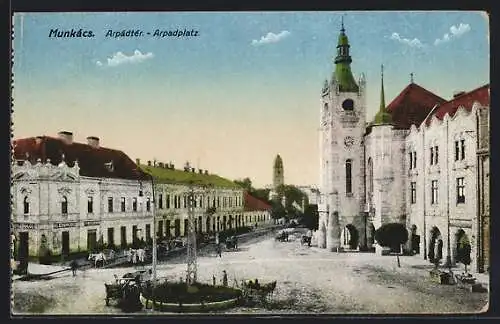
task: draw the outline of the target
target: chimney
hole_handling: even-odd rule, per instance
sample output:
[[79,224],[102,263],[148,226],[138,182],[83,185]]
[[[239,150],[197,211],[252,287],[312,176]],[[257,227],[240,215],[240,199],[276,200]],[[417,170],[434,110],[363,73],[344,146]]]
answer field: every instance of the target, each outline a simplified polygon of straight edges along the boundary
[[88,138],[87,136],[87,141],[88,145],[94,148],[99,148],[99,138],[94,136],[89,136]]
[[455,98],[462,95],[466,93],[465,91],[455,91],[453,94],[453,98]]
[[151,166],[151,161],[149,161],[151,160],[147,161],[147,164],[150,168]]
[[136,158],[136,163],[139,167],[140,163],[140,159],[138,158]]
[[73,133],[68,131],[61,131],[58,133],[59,139],[61,139],[64,143],[69,145],[73,143]]

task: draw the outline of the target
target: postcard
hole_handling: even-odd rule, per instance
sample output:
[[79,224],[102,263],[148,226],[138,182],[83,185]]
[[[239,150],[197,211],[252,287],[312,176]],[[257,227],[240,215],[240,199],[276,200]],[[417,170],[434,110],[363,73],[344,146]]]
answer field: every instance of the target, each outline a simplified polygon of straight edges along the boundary
[[248,315],[475,314],[488,311],[490,286],[489,69],[489,18],[487,12],[275,11],[269,12],[15,12],[13,16],[13,131],[11,165],[11,311],[13,315],[105,315],[164,316],[244,314]]

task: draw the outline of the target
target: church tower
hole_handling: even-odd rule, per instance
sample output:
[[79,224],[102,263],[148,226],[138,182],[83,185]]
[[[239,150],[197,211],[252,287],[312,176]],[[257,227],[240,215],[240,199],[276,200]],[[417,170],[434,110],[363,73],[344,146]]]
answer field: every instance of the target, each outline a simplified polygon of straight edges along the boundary
[[332,251],[342,247],[356,249],[360,242],[364,242],[364,208],[365,204],[364,183],[364,147],[363,139],[366,119],[365,80],[363,75],[356,81],[351,70],[352,59],[350,55],[350,47],[348,38],[342,21],[337,47],[337,54],[334,60],[335,67],[331,80],[326,80],[321,93],[320,134],[320,178],[321,202],[319,206],[319,221],[318,246]]
[[279,188],[284,185],[284,173],[283,162],[281,156],[278,154],[275,159],[273,167],[273,187],[271,193],[271,199],[273,200],[280,199],[283,198],[278,196]]

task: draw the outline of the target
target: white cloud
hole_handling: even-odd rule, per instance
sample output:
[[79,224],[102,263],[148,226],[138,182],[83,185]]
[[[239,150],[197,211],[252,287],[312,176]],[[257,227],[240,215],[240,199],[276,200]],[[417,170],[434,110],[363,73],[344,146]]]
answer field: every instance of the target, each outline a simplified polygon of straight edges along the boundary
[[[139,63],[152,58],[154,57],[154,54],[150,52],[144,54],[139,51],[140,50],[135,50],[133,54],[129,56],[128,56],[120,51],[116,52],[111,58],[107,58],[107,66],[113,67],[128,63]],[[96,64],[98,66],[103,66],[103,63],[101,61],[97,61]]]
[[460,23],[458,26],[452,25],[449,30],[450,30],[450,33],[445,33],[442,38],[439,38],[434,41],[434,45],[439,45],[439,44],[448,42],[455,38],[459,38],[460,37],[464,34],[471,30],[471,28],[469,24]]
[[284,30],[277,34],[270,32],[265,36],[263,36],[258,40],[252,40],[252,45],[256,46],[278,42],[283,39],[290,35],[289,31]]
[[406,38],[402,38],[398,33],[394,32],[390,37],[390,39],[395,40],[403,44],[407,45],[411,47],[415,47],[420,48],[424,47],[424,44],[417,38],[410,39]]

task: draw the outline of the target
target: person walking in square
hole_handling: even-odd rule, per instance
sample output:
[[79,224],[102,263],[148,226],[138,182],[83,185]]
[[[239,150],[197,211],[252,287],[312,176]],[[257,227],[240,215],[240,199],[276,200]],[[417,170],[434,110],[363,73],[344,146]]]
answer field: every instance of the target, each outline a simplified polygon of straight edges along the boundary
[[225,270],[223,270],[223,274],[222,283],[224,287],[227,287],[228,285],[228,279],[227,274]]
[[78,264],[76,260],[74,260],[70,263],[70,267],[72,271],[72,275],[75,276],[76,276],[76,272],[78,267]]

